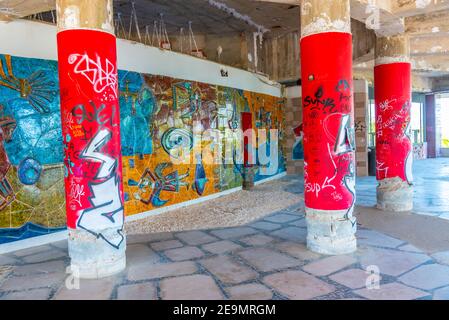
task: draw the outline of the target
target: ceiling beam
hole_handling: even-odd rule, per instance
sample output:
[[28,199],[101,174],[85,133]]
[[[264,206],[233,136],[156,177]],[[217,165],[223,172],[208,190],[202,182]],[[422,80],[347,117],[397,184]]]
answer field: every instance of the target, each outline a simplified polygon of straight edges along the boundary
[[432,35],[436,36],[443,35],[447,35],[449,32],[449,10],[443,10],[429,14],[424,14],[412,17],[409,17],[405,19],[406,32],[411,36],[428,35]]
[[440,56],[449,55],[449,36],[445,35],[427,36],[416,36],[410,38],[411,56]]
[[449,0],[423,0],[419,1],[415,0],[392,0],[392,11],[393,13],[402,17],[407,17],[419,15],[432,13],[436,11],[447,10],[449,9]]
[[[367,27],[374,30],[378,35],[387,36],[402,33],[405,31],[403,20],[391,12],[391,4],[390,0],[377,0],[373,6],[370,0],[350,0],[351,6],[351,17],[367,25]],[[302,1],[303,0],[252,0],[254,1],[263,2],[280,3],[300,6]]]

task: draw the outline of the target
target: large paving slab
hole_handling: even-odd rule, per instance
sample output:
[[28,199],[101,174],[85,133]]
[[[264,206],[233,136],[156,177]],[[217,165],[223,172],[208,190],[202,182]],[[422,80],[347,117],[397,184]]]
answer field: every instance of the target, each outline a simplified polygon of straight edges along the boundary
[[238,255],[248,262],[252,266],[257,270],[261,272],[266,272],[285,269],[300,265],[301,261],[278,252],[270,249],[264,248],[253,248],[238,252]]
[[406,274],[399,278],[400,281],[407,285],[425,290],[431,290],[445,286],[449,286],[449,266],[447,266],[436,264],[428,264],[420,267]]
[[191,231],[189,232],[185,232],[176,234],[176,237],[187,243],[189,245],[199,245],[208,243],[213,242],[218,240],[217,238],[210,235],[202,231]]
[[239,238],[253,234],[257,233],[257,230],[253,228],[247,227],[234,227],[236,228],[231,228],[219,230],[212,231],[211,233],[216,236],[222,239],[234,239]]
[[223,294],[212,277],[204,275],[194,275],[190,276],[186,276],[161,280],[160,286],[161,294],[161,298],[165,300],[218,300],[223,299]]
[[430,296],[430,294],[420,290],[416,289],[397,283],[392,283],[390,284],[381,285],[379,289],[370,289],[366,288],[359,290],[355,291],[355,293],[367,299],[372,300],[413,300],[422,298]]
[[153,300],[157,299],[157,289],[155,283],[139,283],[141,284],[124,285],[119,287],[117,293],[117,300]]
[[294,300],[301,300],[312,299],[331,293],[337,289],[334,286],[323,281],[317,278],[300,271],[288,271],[286,272],[278,273],[268,276],[263,279],[264,283],[282,295]]
[[[371,275],[366,270],[356,269],[347,269],[349,270],[342,271],[329,277],[331,280],[336,282],[342,285],[352,289],[360,289],[367,286],[368,277]],[[379,276],[378,280],[380,281],[383,279]]]
[[212,243],[207,244],[202,246],[202,249],[208,252],[215,254],[222,254],[240,249],[242,248],[242,246],[233,242],[226,240],[222,240],[224,241],[220,241]]
[[228,257],[222,256],[212,258],[205,260],[199,262],[219,280],[225,284],[237,284],[251,280],[253,280],[258,277],[258,273],[246,266]]
[[353,256],[349,255],[344,255],[340,256],[333,256],[324,258],[306,265],[303,268],[303,270],[316,276],[326,276],[341,270],[351,265],[356,263],[357,261]]
[[184,261],[186,262],[181,262],[158,264],[143,264],[136,266],[132,266],[128,268],[128,279],[132,281],[148,280],[153,279],[157,279],[161,278],[178,276],[191,274],[196,273],[198,269],[195,263],[190,261]]
[[112,293],[117,280],[116,278],[106,278],[108,279],[94,280],[81,280],[79,284],[79,288],[70,288],[63,284],[53,298],[55,300],[104,300],[112,298]]
[[371,248],[368,250],[364,250],[361,254],[360,260],[362,265],[365,269],[370,266],[375,266],[379,269],[381,274],[385,274],[393,276],[399,276],[413,269],[429,260],[430,258],[424,254],[420,254],[387,249]]
[[254,283],[252,284],[247,284],[231,287],[226,290],[231,300],[269,300],[273,298],[273,293],[270,289],[260,284]]

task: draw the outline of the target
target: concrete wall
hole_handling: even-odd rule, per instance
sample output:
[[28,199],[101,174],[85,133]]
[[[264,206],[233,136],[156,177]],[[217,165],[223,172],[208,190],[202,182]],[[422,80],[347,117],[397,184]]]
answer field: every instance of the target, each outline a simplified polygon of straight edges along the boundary
[[[221,64],[251,71],[261,70],[262,48],[259,48],[259,43],[257,43],[257,48],[255,49],[253,33],[243,32],[241,33],[235,33],[218,35],[206,34],[195,35],[196,44],[198,48],[204,55],[204,57],[211,61],[217,62]],[[178,36],[170,38],[171,43],[173,50],[189,54],[191,45],[189,37],[187,35],[183,37]],[[221,48],[221,54],[218,54],[218,48]],[[194,45],[192,41],[192,49],[196,50]],[[256,69],[256,54],[258,67]]]

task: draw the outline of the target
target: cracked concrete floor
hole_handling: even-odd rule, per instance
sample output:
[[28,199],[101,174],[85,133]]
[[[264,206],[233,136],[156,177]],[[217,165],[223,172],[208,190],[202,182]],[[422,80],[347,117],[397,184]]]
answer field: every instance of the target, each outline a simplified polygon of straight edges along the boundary
[[[3,273],[0,279],[0,299],[226,299],[402,299],[449,299],[449,251],[440,252],[430,255],[402,240],[391,237],[377,231],[361,228],[358,233],[359,249],[355,254],[332,257],[318,255],[307,250],[305,244],[306,231],[304,218],[295,207],[291,207],[244,226],[228,228],[131,236],[127,252],[128,266],[124,272],[114,277],[100,280],[81,281],[79,290],[69,290],[66,286],[67,275],[65,271],[69,261],[65,242],[57,243],[0,256]],[[374,279],[367,269],[380,271],[378,289],[367,290],[366,283]]]
[[[449,246],[427,243],[421,246],[423,236],[434,231],[428,221],[447,222],[443,230],[449,231],[449,222],[435,217],[423,217],[431,220],[419,221],[420,237],[415,237],[412,242],[391,234],[391,230],[380,232],[366,226],[374,223],[364,216],[365,211],[369,216],[382,217],[375,209],[357,208],[357,213],[361,221],[357,235],[359,248],[355,254],[333,257],[318,255],[306,249],[306,226],[302,207],[300,177],[286,177],[279,181],[271,182],[258,187],[264,192],[269,192],[270,188],[290,194],[298,200],[293,204],[283,203],[280,208],[272,209],[271,204],[277,198],[264,196],[253,210],[265,207],[270,209],[256,215],[253,221],[248,213],[242,220],[247,224],[236,227],[211,227],[179,232],[175,230],[160,233],[129,235],[127,253],[128,265],[125,271],[115,277],[99,280],[81,281],[79,289],[69,290],[66,285],[66,268],[69,263],[66,241],[0,256],[0,299],[235,299],[240,300],[261,299],[398,299],[402,300],[425,299],[449,299]],[[209,203],[196,206],[194,210],[203,210]],[[374,283],[374,287],[367,289],[367,283]],[[400,219],[392,224],[403,224]],[[258,191],[244,195],[250,197]],[[379,272],[373,276],[370,271]]]

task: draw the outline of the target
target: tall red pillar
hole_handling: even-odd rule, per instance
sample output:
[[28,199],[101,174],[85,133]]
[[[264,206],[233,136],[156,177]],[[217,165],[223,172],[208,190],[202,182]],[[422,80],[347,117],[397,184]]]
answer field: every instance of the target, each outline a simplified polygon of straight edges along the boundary
[[378,38],[376,45],[375,88],[376,120],[376,171],[378,183],[377,192],[377,207],[382,210],[398,212],[413,210],[413,177],[412,173],[413,155],[410,124],[411,120],[411,65],[409,61],[408,42],[404,35]]
[[126,243],[123,230],[124,220],[124,210],[120,137],[120,130],[116,41],[113,24],[113,7],[112,0],[57,0],[58,24],[58,35],[57,33],[62,126],[65,148],[65,177],[67,220],[69,232],[69,252],[71,259],[72,272],[82,278],[101,278],[122,271],[126,265],[125,251]]
[[[355,190],[355,140],[352,61],[352,38],[350,26],[350,10],[349,1],[333,0],[313,0],[302,6],[301,64],[304,129],[304,167],[306,217],[308,229],[307,243],[310,250],[324,254],[346,254],[356,250],[356,223],[353,212],[356,199]],[[321,21],[326,18],[330,21]]]

